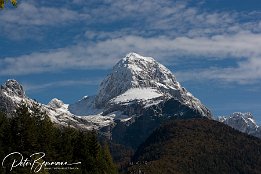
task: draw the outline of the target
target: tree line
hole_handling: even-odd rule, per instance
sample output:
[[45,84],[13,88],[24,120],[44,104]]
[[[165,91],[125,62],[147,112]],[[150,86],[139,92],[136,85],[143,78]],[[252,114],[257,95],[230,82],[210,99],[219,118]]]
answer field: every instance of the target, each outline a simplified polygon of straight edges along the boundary
[[[45,113],[41,111],[40,107],[36,105],[28,109],[27,105],[22,105],[17,109],[15,114],[9,119],[4,113],[0,113],[0,162],[2,163],[3,159],[9,154],[13,152],[18,152],[24,155],[24,159],[28,158],[31,162],[35,159],[30,159],[30,155],[39,152],[45,152],[45,157],[38,162],[51,161],[66,162],[70,164],[77,162],[81,162],[82,163],[70,166],[58,166],[63,168],[57,169],[57,166],[52,166],[41,170],[37,173],[64,174],[68,173],[77,174],[113,174],[118,172],[113,162],[108,145],[99,143],[96,133],[93,131],[82,131],[67,127],[61,127],[53,124]],[[9,161],[4,161],[5,165],[5,169],[1,164],[0,169],[0,174],[6,174],[10,173],[14,174],[23,173],[29,174],[35,172],[31,169],[31,165],[21,167],[16,167],[10,172],[13,160],[10,156]]]

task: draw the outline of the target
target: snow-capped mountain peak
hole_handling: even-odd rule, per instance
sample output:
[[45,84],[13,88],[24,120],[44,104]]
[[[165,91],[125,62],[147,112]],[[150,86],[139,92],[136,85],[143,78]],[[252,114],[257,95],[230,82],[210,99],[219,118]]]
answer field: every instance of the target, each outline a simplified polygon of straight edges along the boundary
[[[158,86],[154,83],[160,83],[167,86],[174,86],[177,82],[175,77],[172,73],[171,71],[161,64],[157,62],[154,58],[150,57],[144,57],[136,53],[131,53],[127,54],[125,58],[118,62],[119,63],[115,66],[120,68],[125,67],[131,71],[133,75],[132,78],[133,83],[133,87],[149,87]],[[117,67],[113,69],[117,71]]]
[[123,93],[132,88],[153,88],[163,93],[167,93],[167,90],[172,89],[176,89],[176,90],[180,89],[180,84],[176,80],[175,76],[164,66],[159,63],[154,59],[150,57],[144,57],[136,53],[129,53],[116,64],[113,68],[112,72],[107,77],[101,84],[98,94],[96,98],[96,102],[97,106],[103,106],[107,102],[113,98]]
[[[123,58],[113,67],[112,71],[102,82],[99,89],[98,94],[95,99],[95,106],[98,108],[104,108],[107,104],[111,105],[113,101],[118,101],[115,103],[119,103],[119,99],[126,99],[122,96],[129,96],[128,100],[131,104],[130,98],[137,99],[128,95],[133,94],[137,95],[135,92],[139,91],[139,98],[143,100],[145,99],[149,100],[153,99],[155,102],[147,102],[150,103],[158,103],[154,100],[166,100],[172,98],[173,98],[190,107],[193,108],[203,115],[211,118],[211,113],[206,107],[202,105],[200,101],[179,84],[174,75],[170,70],[158,62],[154,59],[150,57],[144,57],[136,53],[129,53]],[[160,97],[147,97],[148,95],[152,95],[153,90],[153,96],[162,96]],[[121,96],[120,98],[117,96]]]
[[240,126],[242,131],[246,131],[247,128],[256,129],[258,127],[254,119],[253,115],[249,112],[244,113],[238,112],[234,112],[234,113],[227,117],[223,116],[224,117],[219,117],[219,119],[220,121],[228,124],[231,125],[233,124],[235,128]]
[[135,61],[140,60],[153,62],[156,60],[154,58],[150,57],[145,57],[138,54],[134,52],[131,52],[127,54],[122,60],[123,62],[128,61]]
[[219,121],[224,123],[242,132],[259,137],[261,138],[261,127],[257,125],[257,124],[254,119],[253,115],[249,112],[243,113],[239,112],[235,112],[229,116],[224,116],[218,117],[218,119]]
[[56,98],[52,99],[48,104],[48,106],[49,106],[53,108],[60,108],[64,106],[66,104],[62,103],[64,102]]
[[12,96],[16,96],[21,98],[25,97],[25,93],[23,88],[22,85],[20,85],[17,81],[13,79],[10,79],[6,81],[4,85],[1,86],[1,90],[5,92],[6,92],[7,95]]

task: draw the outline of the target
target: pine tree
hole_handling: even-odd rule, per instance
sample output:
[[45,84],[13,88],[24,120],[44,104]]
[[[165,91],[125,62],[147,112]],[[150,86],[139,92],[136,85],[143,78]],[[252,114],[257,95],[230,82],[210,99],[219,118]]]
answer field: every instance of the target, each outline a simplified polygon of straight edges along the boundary
[[107,170],[112,174],[118,173],[117,167],[116,166],[113,161],[113,159],[111,155],[109,145],[108,146],[107,142],[103,148],[104,152],[104,157],[107,163],[107,167],[106,171]]
[[32,116],[28,109],[26,105],[20,105],[22,106],[18,108],[16,112],[16,116],[11,119],[11,125],[12,129],[13,141],[17,151],[23,151],[28,155],[30,155],[33,151],[38,149],[37,136],[37,129],[35,119],[37,118],[32,117]]
[[103,172],[109,174],[113,174],[117,173],[117,169],[114,163],[113,164],[113,160],[111,156],[109,147],[107,143],[106,142],[103,146],[103,147],[100,154],[99,158],[98,162],[99,161],[100,166],[99,166],[102,171]]
[[88,141],[90,149],[90,153],[92,157],[97,158],[100,148],[100,145],[97,139],[96,133],[95,131],[92,131],[91,135],[90,133],[89,143]]
[[[57,127],[52,124],[46,113],[42,112],[40,106],[34,105],[28,109],[26,105],[21,105],[21,107],[17,109],[16,114],[12,118],[8,119],[4,116],[0,114],[0,157],[15,151],[22,153],[25,157],[29,157],[32,154],[38,152],[44,152],[46,155],[44,159],[46,161],[67,161],[68,163],[81,162],[79,166],[79,170],[42,170],[38,173],[43,174],[51,173],[49,174],[96,174],[105,173],[109,174],[117,172],[111,158],[108,146],[102,147],[98,140],[95,132],[85,131],[85,132],[75,129],[67,127]],[[16,168],[11,174],[31,173],[30,166],[26,168]],[[4,169],[0,169],[0,173],[6,174],[9,172]]]

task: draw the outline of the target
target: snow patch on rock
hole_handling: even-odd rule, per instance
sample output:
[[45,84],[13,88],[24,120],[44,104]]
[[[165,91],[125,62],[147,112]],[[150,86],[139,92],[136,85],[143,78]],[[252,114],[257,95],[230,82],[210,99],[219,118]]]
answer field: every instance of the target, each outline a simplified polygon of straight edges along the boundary
[[138,100],[145,101],[151,99],[157,98],[162,96],[156,89],[150,88],[133,88],[126,91],[126,92],[110,100],[112,101],[109,102],[114,103],[120,103],[129,102],[134,100]]

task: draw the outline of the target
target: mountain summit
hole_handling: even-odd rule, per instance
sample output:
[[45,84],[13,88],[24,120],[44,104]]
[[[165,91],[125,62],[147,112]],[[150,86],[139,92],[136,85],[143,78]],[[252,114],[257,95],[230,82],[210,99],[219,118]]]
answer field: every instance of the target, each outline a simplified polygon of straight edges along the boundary
[[17,81],[13,79],[10,79],[6,81],[4,85],[1,86],[1,90],[2,90],[6,92],[6,94],[13,96],[17,96],[23,98],[25,95],[24,89],[23,88]]
[[[136,53],[129,53],[123,58],[113,67],[112,71],[102,82],[99,90],[95,100],[95,104],[97,108],[105,107],[109,103],[113,102],[114,98],[120,95],[124,95],[125,92],[127,97],[130,93],[135,96],[135,93],[139,93],[138,96],[142,97],[143,95],[145,99],[151,98],[155,98],[160,96],[165,100],[172,98],[179,101],[184,104],[196,110],[206,117],[211,118],[211,114],[209,110],[196,98],[183,87],[182,88],[180,84],[170,70],[158,62],[154,59],[150,57],[144,57]],[[117,99],[119,100],[119,96]]]
[[180,86],[173,74],[165,67],[150,57],[145,57],[141,56],[136,53],[129,53],[114,66],[112,71],[102,82],[96,99],[96,103],[98,106],[102,106],[111,99],[123,93],[132,88],[152,88],[156,89],[161,92],[166,92],[171,89],[175,89],[176,90],[180,88]]

